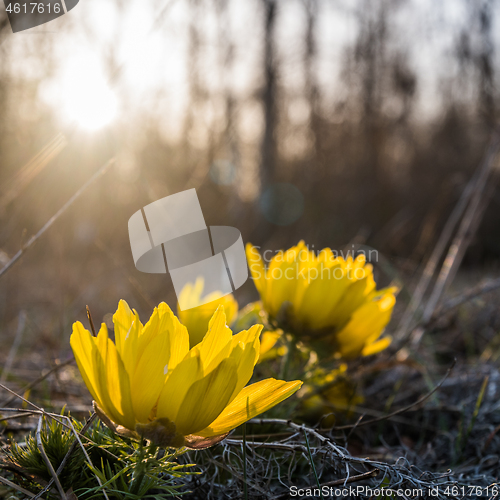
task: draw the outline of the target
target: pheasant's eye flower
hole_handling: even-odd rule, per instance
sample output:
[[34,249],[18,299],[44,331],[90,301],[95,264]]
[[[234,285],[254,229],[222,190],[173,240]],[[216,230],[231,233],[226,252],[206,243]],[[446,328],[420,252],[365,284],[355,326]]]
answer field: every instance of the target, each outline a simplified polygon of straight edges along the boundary
[[181,310],[179,306],[177,310],[179,319],[183,325],[187,327],[189,334],[190,348],[201,342],[208,329],[209,322],[219,305],[223,305],[228,324],[231,324],[238,312],[238,304],[233,295],[231,294],[223,296],[220,292],[214,292],[202,298],[204,283],[202,279],[197,279],[194,285],[188,284],[182,289],[179,299],[179,303],[192,305],[192,308]]
[[336,346],[336,353],[347,358],[362,355],[370,355],[385,349],[392,341],[389,337],[378,339],[390,319],[395,302],[396,288],[391,287],[377,291],[371,264],[367,264],[364,254],[355,259],[338,257],[327,247],[317,254],[308,249],[302,240],[297,246],[278,253],[272,258],[267,269],[257,249],[248,243],[246,251],[250,269],[264,308],[271,319],[284,329],[296,334],[330,335]]
[[113,317],[115,338],[115,344],[108,336],[106,325],[102,326],[96,338],[78,322],[74,323],[71,344],[80,371],[87,387],[95,400],[95,405],[102,419],[118,431],[144,437],[163,447],[207,447],[219,441],[232,429],[281,402],[300,388],[301,381],[288,382],[272,379],[264,380],[245,387],[252,375],[259,351],[259,336],[263,326],[257,325],[234,336],[227,326],[223,306],[219,307],[211,319],[207,333],[199,344],[189,350],[189,333],[164,302],[156,308],[147,324],[143,326],[137,313],[131,310],[125,301],[120,301],[118,309]]

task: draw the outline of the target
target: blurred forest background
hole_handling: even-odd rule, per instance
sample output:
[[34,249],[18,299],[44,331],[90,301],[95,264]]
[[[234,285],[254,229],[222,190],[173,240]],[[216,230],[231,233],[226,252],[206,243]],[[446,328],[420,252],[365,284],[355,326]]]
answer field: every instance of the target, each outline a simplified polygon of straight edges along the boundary
[[[49,24],[13,35],[3,7],[0,14],[0,268],[111,158],[117,160],[59,218],[28,253],[0,279],[0,339],[13,339],[24,310],[26,325],[21,351],[34,348],[40,357],[59,356],[61,346],[68,356],[72,322],[85,319],[85,304],[89,305],[96,322],[109,322],[120,298],[125,298],[146,320],[153,306],[163,299],[176,306],[169,276],[140,274],[133,265],[126,222],[134,212],[154,200],[193,187],[197,189],[207,224],[236,226],[246,242],[273,249],[288,247],[303,239],[316,248],[327,246],[340,250],[356,242],[373,247],[408,286],[430,253],[448,217],[484,155],[497,122],[499,102],[500,2],[493,0],[173,0],[82,0],[74,10]],[[465,267],[495,274],[500,251],[500,192],[489,188],[484,213],[464,260]],[[250,280],[238,293],[239,299],[257,298]],[[104,123],[86,121],[84,114],[98,111]]]

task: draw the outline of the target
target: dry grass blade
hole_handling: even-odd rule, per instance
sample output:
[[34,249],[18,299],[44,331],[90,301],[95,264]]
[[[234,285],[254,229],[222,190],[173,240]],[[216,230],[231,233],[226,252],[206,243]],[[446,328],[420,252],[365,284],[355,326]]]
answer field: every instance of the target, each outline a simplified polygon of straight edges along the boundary
[[[305,445],[295,443],[291,444],[275,442],[257,442],[247,441],[246,445],[256,449],[271,449],[284,451],[291,452],[299,452],[307,454],[307,449]],[[223,442],[230,446],[236,446],[241,447],[243,443],[243,440],[233,439],[227,439]],[[322,449],[313,449],[314,453],[323,453]]]
[[497,135],[495,140],[487,155],[485,174],[481,176],[476,185],[466,212],[462,220],[457,233],[450,247],[433,290],[425,307],[422,320],[425,325],[432,316],[442,295],[453,278],[461,262],[467,248],[478,225],[486,207],[483,201],[483,197],[489,175],[493,167],[494,159],[496,158],[499,146],[499,139]]
[[25,328],[26,322],[26,311],[20,311],[18,318],[18,326],[14,340],[10,350],[6,361],[2,370],[2,374],[0,378],[0,383],[4,383],[12,367],[13,362],[18,350],[21,343],[23,333]]
[[28,412],[30,413],[20,413],[6,417],[0,416],[0,422],[1,422],[18,419],[20,418],[24,418],[28,416],[32,416],[37,414],[33,412]]
[[36,440],[38,448],[47,467],[55,483],[60,496],[63,500],[67,499],[65,492],[53,467],[45,451],[41,437],[41,431],[43,420],[43,415],[40,415],[37,428],[36,435]]
[[[462,217],[473,200],[480,196],[483,191],[498,151],[500,139],[499,131],[496,131],[491,139],[490,144],[484,158],[479,167],[470,180],[463,192],[454,209],[449,217],[431,254],[423,270],[422,275],[414,292],[410,303],[403,317],[398,326],[398,330],[403,336],[401,344],[405,344],[409,338],[414,328],[411,327],[415,315],[422,303],[425,294],[430,284],[439,263],[454,232]],[[435,289],[434,295],[439,297],[442,295]],[[430,309],[429,301],[426,306],[427,314]]]
[[[25,398],[21,396],[2,384],[0,384],[0,388],[5,390],[29,405],[33,407],[37,410],[36,412],[32,411],[31,413],[35,414],[36,413],[40,415],[40,417],[44,416],[55,420],[61,425],[71,430],[75,437],[89,465],[93,467],[92,462],[82,442],[78,433],[74,427],[70,418],[64,415],[58,415],[51,413],[46,412],[41,408],[36,405]],[[106,492],[103,488],[102,493],[106,500],[110,500]],[[103,485],[98,476],[95,476],[97,480],[102,489]],[[64,496],[61,498],[65,498]]]
[[[59,476],[62,472],[69,459],[76,448],[79,441],[75,440],[59,466],[56,472],[56,476],[55,477]],[[90,427],[90,426],[97,416],[95,411],[87,421],[85,425],[80,432],[80,436],[84,435]],[[54,476],[44,489],[37,494],[34,498],[34,500],[40,499],[43,494],[48,491],[54,482]]]
[[113,158],[100,167],[98,171],[63,205],[46,223],[35,235],[30,238],[30,239],[10,260],[0,271],[0,278],[17,263],[20,259],[44,234],[89,187],[91,185],[108,170],[115,160]]
[[11,488],[12,488],[22,493],[30,498],[34,498],[36,496],[35,495],[23,488],[1,476],[0,477],[0,482]]
[[[335,444],[331,437],[327,437],[323,435],[315,429],[295,423],[290,420],[278,419],[253,419],[248,423],[260,425],[285,425],[294,429],[307,432],[309,436],[319,442],[326,450],[330,450],[329,463],[335,465],[336,471],[345,468],[346,473],[346,477],[341,480],[343,485],[351,480],[359,480],[369,478],[374,471],[376,470],[384,474],[384,478],[390,479],[391,487],[396,488],[398,485],[403,484],[420,489],[427,489],[436,485],[435,481],[445,480],[445,482],[440,482],[441,487],[445,484],[457,484],[451,477],[451,471],[445,476],[427,472],[422,472],[417,475],[417,471],[405,458],[401,457],[393,464],[387,463],[383,461],[374,459],[360,457],[351,455],[348,450]],[[361,473],[357,472],[358,477],[351,475],[351,471],[356,471],[356,465],[370,470]]]

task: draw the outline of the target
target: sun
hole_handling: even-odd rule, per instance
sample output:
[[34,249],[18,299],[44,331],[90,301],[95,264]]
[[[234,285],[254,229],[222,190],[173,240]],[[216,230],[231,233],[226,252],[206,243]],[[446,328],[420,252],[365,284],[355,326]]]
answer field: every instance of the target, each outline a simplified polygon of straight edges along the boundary
[[68,121],[75,122],[80,127],[89,131],[95,131],[109,125],[117,117],[118,109],[118,98],[108,83],[99,65],[90,57],[81,56],[68,62],[63,71],[60,100],[63,114]]

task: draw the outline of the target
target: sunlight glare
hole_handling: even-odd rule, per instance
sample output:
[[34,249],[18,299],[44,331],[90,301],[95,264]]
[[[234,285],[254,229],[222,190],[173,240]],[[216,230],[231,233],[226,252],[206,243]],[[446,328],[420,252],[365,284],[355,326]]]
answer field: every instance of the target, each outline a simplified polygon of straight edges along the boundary
[[118,107],[117,97],[106,81],[100,67],[89,57],[81,57],[68,63],[64,71],[62,91],[62,104],[64,113],[69,120],[74,121],[83,128],[93,132],[111,123],[117,115]]

